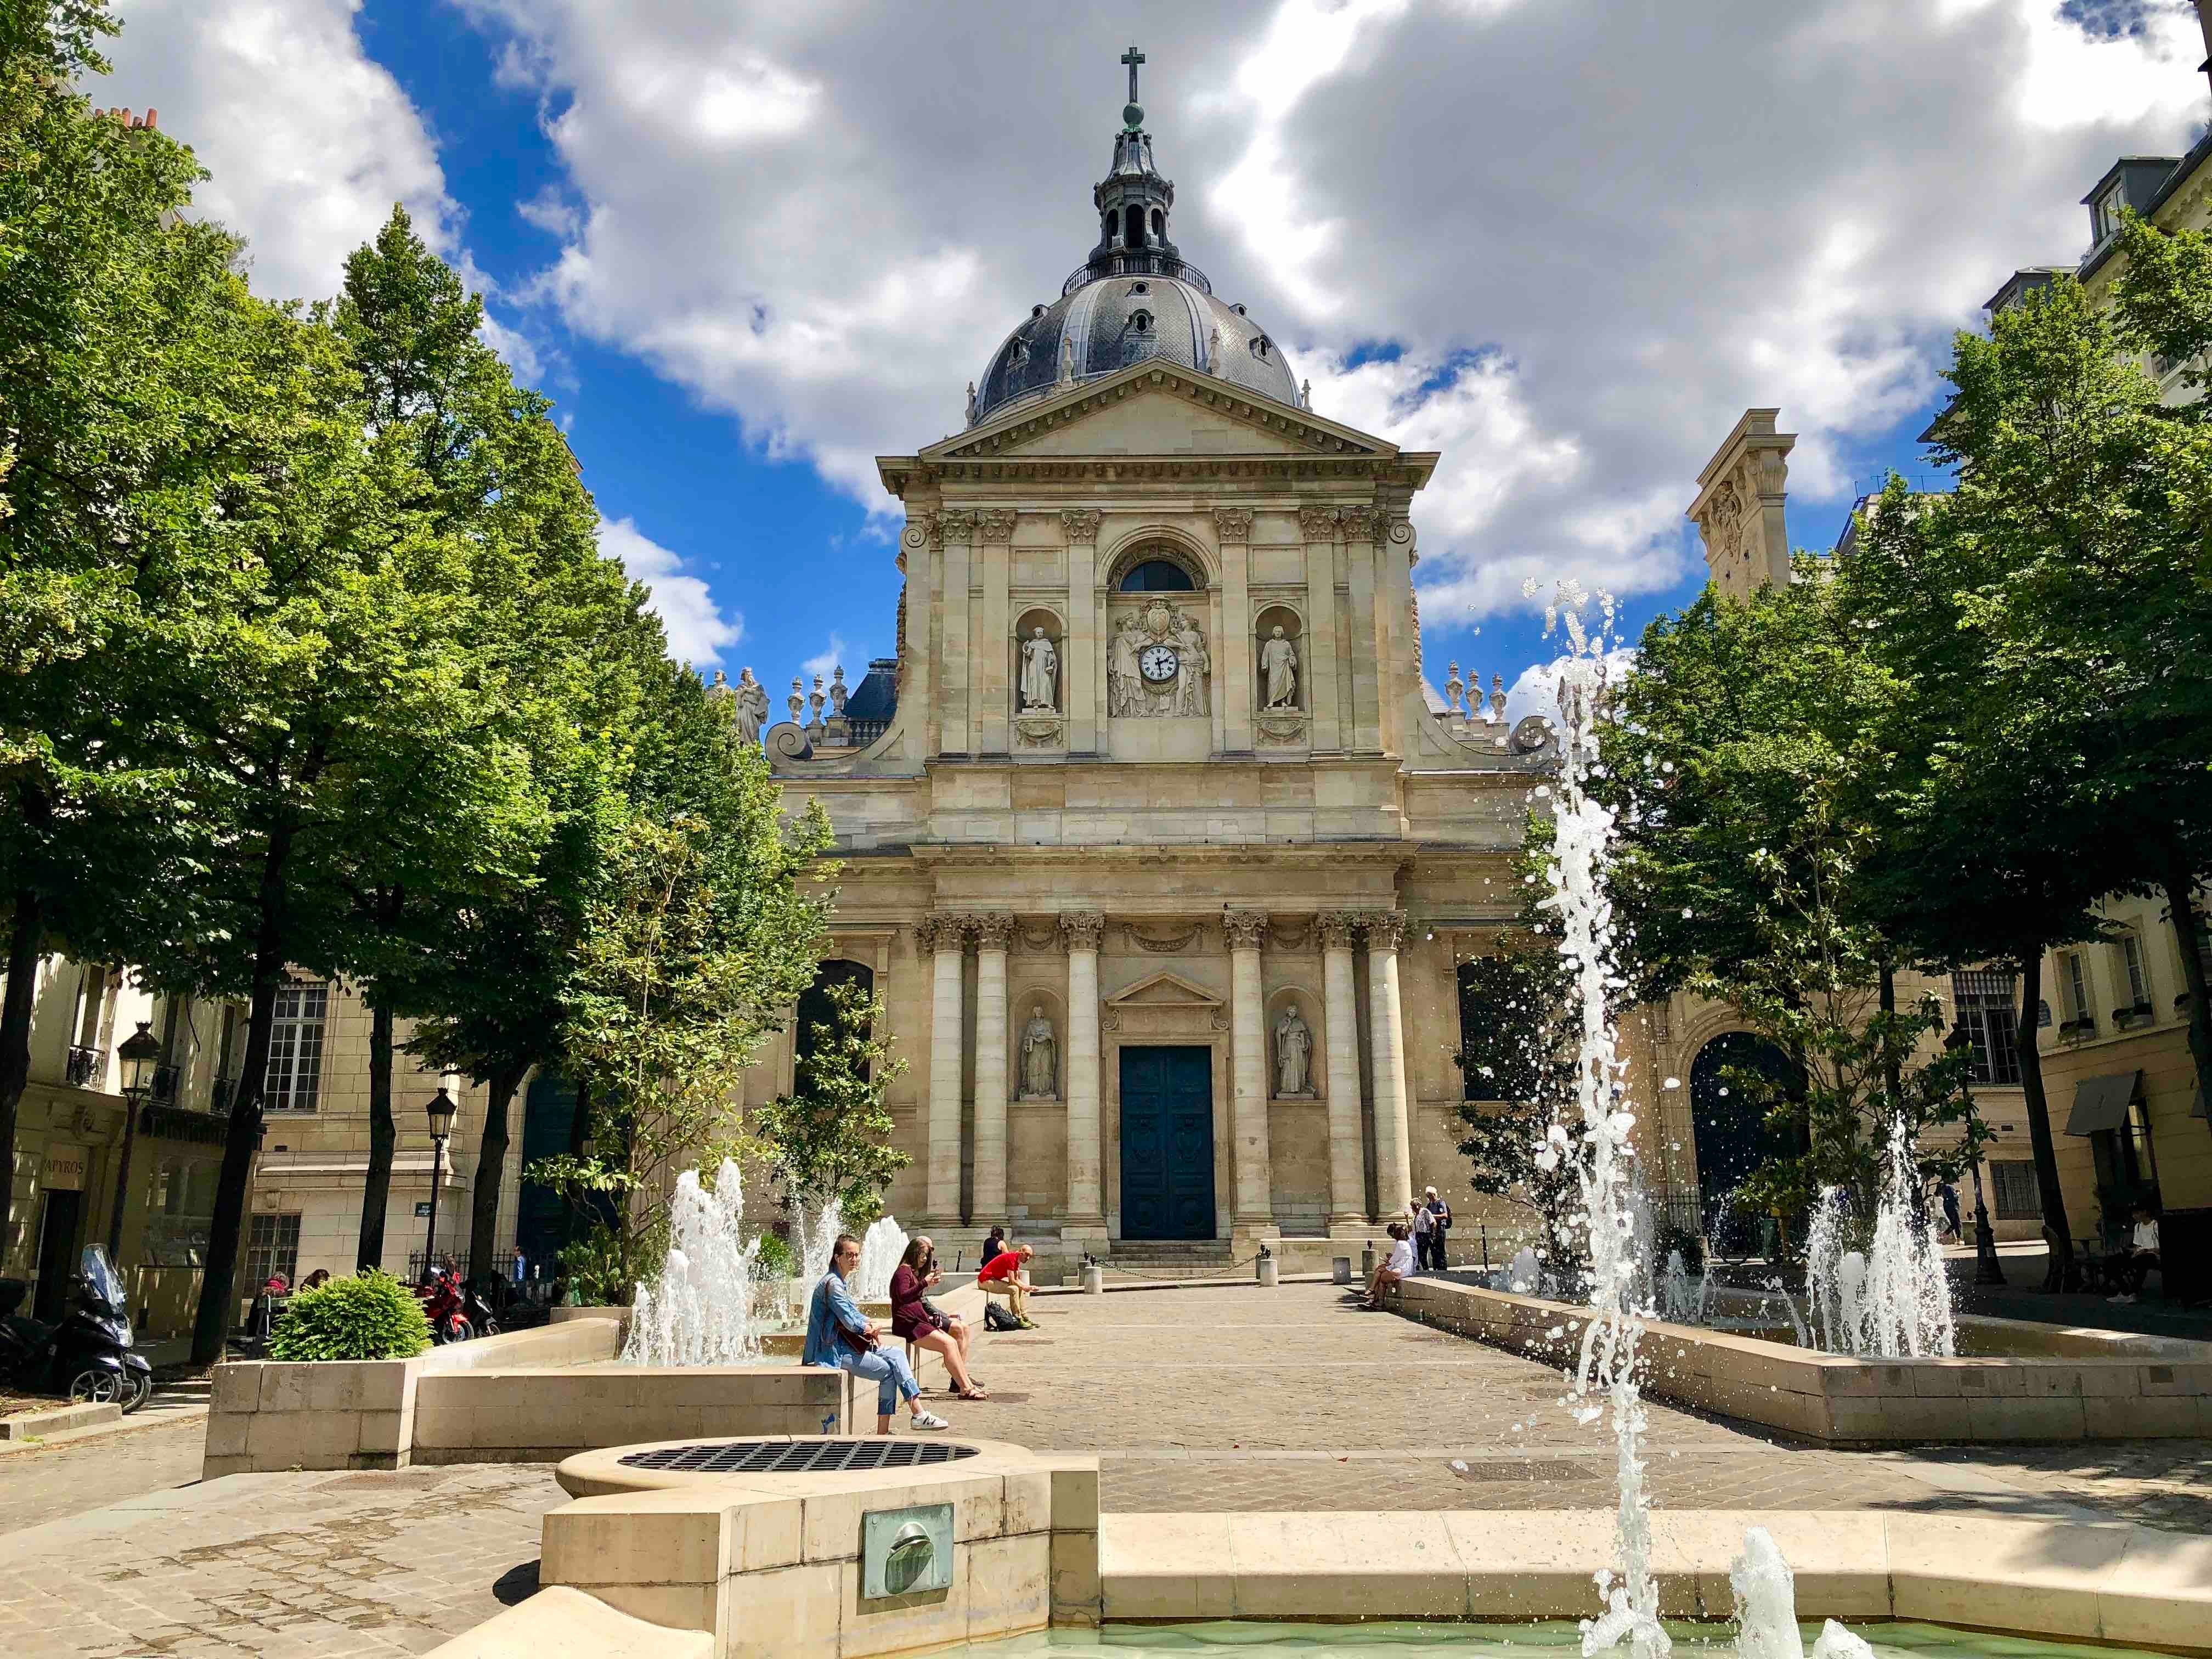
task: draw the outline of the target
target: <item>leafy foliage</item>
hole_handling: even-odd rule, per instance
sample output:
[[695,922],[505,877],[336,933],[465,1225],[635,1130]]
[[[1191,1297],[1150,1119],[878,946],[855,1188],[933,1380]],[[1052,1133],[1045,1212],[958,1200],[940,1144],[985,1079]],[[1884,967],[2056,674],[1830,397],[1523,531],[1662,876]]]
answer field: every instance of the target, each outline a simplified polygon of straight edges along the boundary
[[355,1278],[334,1278],[318,1288],[296,1292],[270,1334],[269,1358],[282,1361],[375,1360],[410,1358],[431,1346],[431,1331],[421,1301],[405,1284],[380,1270],[365,1270]]
[[882,1194],[895,1174],[912,1160],[890,1145],[894,1124],[884,1100],[890,1085],[907,1069],[904,1060],[892,1059],[882,999],[853,984],[839,983],[825,988],[832,1018],[808,1031],[811,1048],[796,1069],[796,1089],[754,1112],[750,1128],[765,1142],[768,1158],[788,1192],[813,1210],[835,1198],[848,1227],[863,1227],[882,1213]]

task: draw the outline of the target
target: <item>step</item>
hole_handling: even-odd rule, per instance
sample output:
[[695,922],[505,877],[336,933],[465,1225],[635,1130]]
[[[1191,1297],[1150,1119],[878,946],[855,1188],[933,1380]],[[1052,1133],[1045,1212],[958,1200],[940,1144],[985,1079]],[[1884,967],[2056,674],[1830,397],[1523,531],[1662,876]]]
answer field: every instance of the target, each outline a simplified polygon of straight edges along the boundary
[[123,1413],[118,1403],[58,1403],[52,1407],[28,1410],[0,1419],[0,1440],[17,1441],[44,1437],[57,1433],[92,1427],[120,1420]]

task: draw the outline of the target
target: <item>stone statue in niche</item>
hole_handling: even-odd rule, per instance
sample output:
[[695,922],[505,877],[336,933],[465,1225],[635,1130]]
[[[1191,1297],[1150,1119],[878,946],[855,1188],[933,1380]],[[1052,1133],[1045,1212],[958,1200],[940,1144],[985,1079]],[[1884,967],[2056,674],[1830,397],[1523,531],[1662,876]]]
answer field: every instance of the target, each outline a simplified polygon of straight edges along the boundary
[[1273,627],[1271,637],[1261,647],[1261,663],[1265,685],[1264,708],[1296,708],[1298,659],[1295,646],[1286,636],[1282,625]]
[[1277,1097],[1301,1097],[1312,1096],[1311,1071],[1312,1036],[1294,1000],[1288,1005],[1275,1030]]
[[1057,708],[1056,690],[1057,649],[1041,625],[1034,628],[1031,638],[1021,643],[1022,663],[1019,679],[1020,702],[1023,711],[1055,712]]
[[733,713],[740,741],[749,746],[758,743],[769,714],[769,698],[764,688],[756,678],[751,669],[748,666],[741,669],[740,678],[734,690]]
[[1048,1100],[1057,1098],[1057,1050],[1054,1030],[1041,1006],[1034,1004],[1021,1041],[1020,1098]]
[[1114,716],[1127,716],[1139,712],[1135,706],[1140,696],[1137,654],[1145,641],[1138,618],[1133,615],[1125,616],[1113,639],[1109,664],[1109,713]]

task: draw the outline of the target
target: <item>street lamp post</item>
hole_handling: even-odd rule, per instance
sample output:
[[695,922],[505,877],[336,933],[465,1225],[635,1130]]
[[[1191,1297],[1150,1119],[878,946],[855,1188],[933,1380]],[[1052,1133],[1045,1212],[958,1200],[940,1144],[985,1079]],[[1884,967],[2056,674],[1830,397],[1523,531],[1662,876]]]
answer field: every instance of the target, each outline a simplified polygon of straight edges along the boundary
[[435,1272],[434,1245],[444,1154],[459,1105],[442,1085],[426,1109],[433,1146],[430,1205],[422,1278],[427,1283]]
[[[1974,1282],[1978,1285],[2002,1285],[2006,1284],[1986,1206],[1982,1175],[1982,1161],[1978,1149],[1970,1169],[1973,1187],[1976,1229],[1976,1268]],[[1972,1039],[1965,1028],[1965,1017],[1961,1013],[1943,1042],[1946,1049],[1954,1052],[1971,1045]],[[1976,1119],[1970,1084],[1962,1078],[1961,1087],[1966,1100],[1970,1130]]]
[[161,1045],[150,1033],[150,1022],[139,1022],[136,1033],[118,1046],[116,1054],[121,1068],[122,1091],[126,1101],[125,1133],[119,1153],[106,1249],[111,1259],[119,1264],[124,1215],[141,1101],[149,1087]]

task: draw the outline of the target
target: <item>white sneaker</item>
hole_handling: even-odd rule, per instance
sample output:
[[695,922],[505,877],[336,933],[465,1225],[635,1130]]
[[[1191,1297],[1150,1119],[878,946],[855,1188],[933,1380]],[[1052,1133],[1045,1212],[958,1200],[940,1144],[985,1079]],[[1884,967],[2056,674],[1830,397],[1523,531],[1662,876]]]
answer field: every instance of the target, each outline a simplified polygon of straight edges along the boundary
[[910,1424],[913,1430],[919,1431],[925,1431],[945,1430],[951,1426],[948,1421],[927,1410],[912,1415]]

